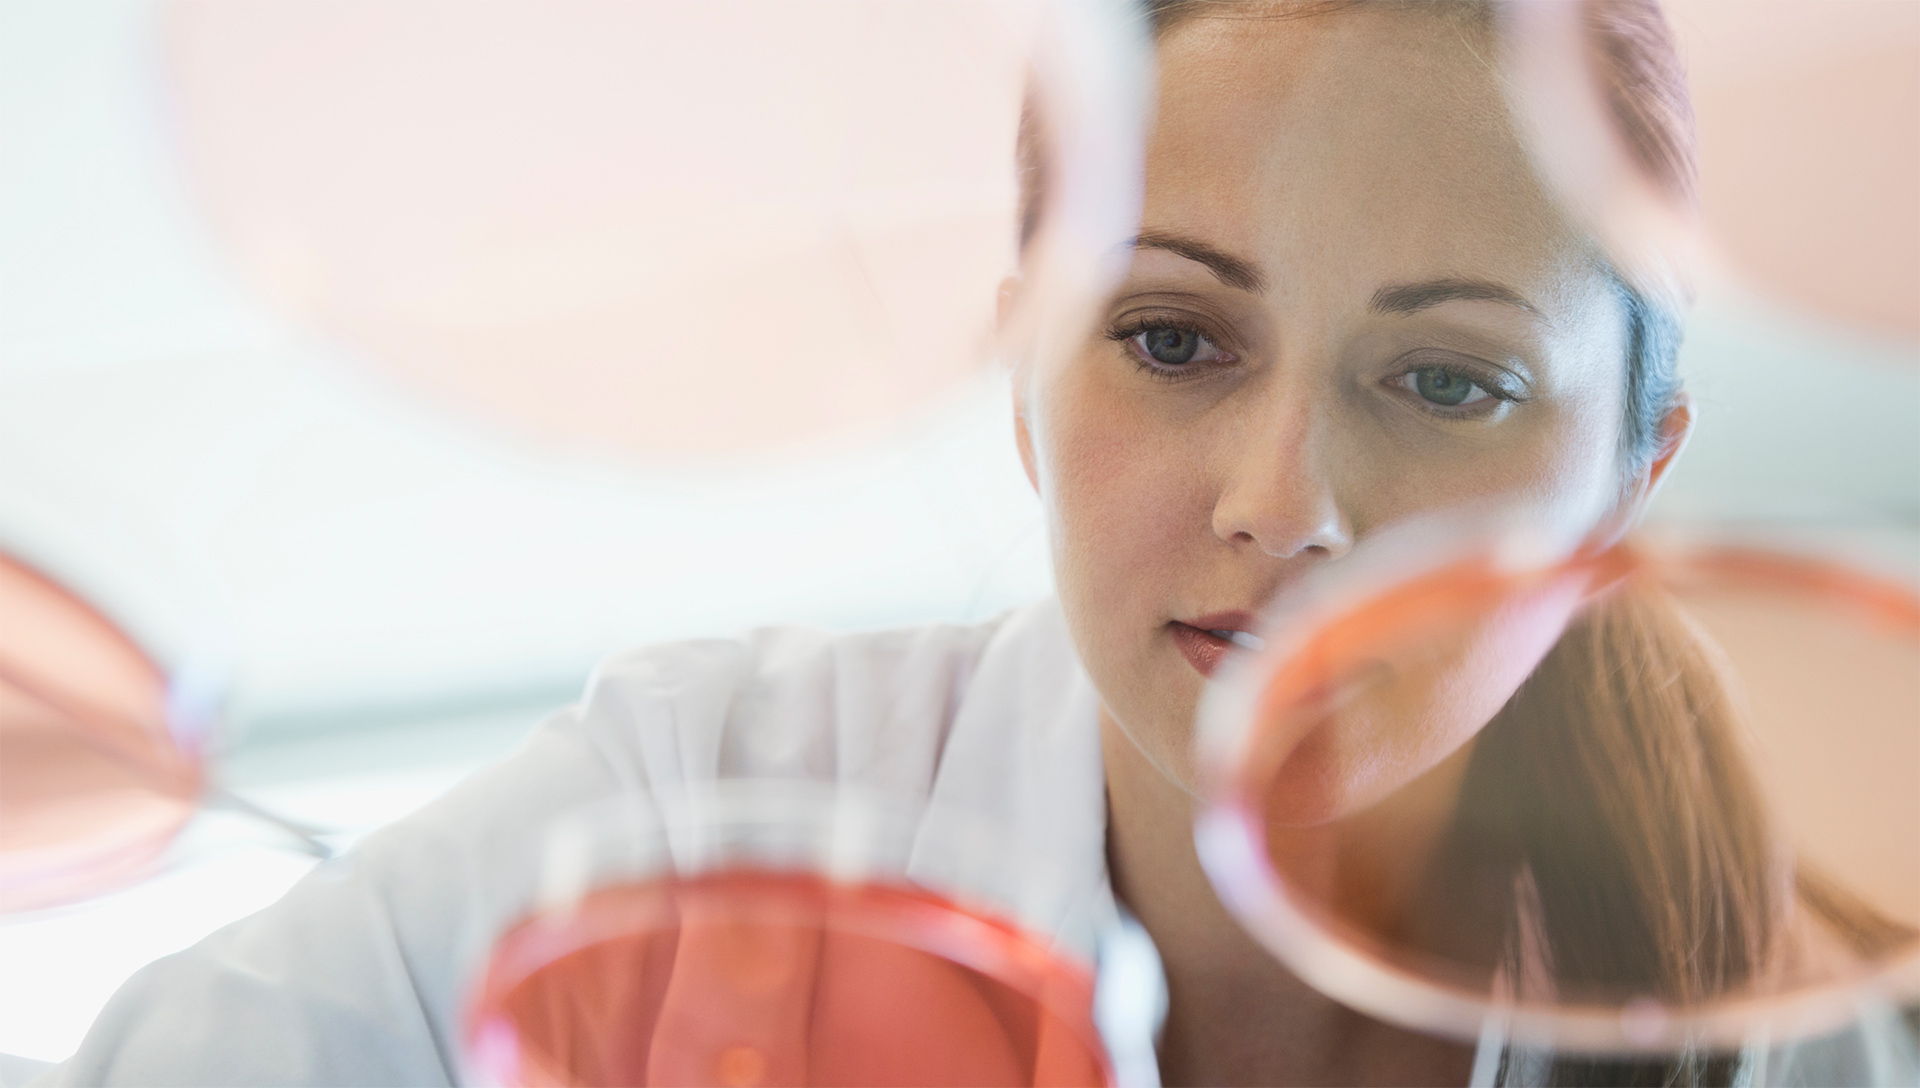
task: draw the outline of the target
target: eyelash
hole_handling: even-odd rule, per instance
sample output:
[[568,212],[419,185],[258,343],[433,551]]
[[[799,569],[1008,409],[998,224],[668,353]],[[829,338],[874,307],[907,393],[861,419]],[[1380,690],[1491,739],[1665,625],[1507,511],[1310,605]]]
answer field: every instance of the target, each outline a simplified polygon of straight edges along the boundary
[[1423,372],[1436,371],[1465,381],[1486,394],[1489,399],[1480,405],[1458,406],[1446,406],[1429,401],[1416,391],[1409,391],[1409,395],[1417,407],[1433,416],[1444,419],[1471,419],[1497,411],[1503,404],[1522,404],[1529,398],[1503,386],[1499,380],[1471,368],[1434,362],[1423,362],[1423,364],[1403,368],[1385,383],[1389,388],[1399,388],[1400,383]]
[[1223,365],[1218,362],[1196,366],[1190,364],[1174,367],[1144,358],[1131,349],[1129,342],[1149,331],[1172,330],[1199,336],[1235,362],[1234,354],[1222,345],[1221,338],[1189,319],[1168,317],[1164,318],[1149,315],[1135,318],[1109,328],[1104,336],[1128,349],[1128,356],[1141,371],[1154,379],[1171,383],[1192,380],[1204,376],[1209,368]]

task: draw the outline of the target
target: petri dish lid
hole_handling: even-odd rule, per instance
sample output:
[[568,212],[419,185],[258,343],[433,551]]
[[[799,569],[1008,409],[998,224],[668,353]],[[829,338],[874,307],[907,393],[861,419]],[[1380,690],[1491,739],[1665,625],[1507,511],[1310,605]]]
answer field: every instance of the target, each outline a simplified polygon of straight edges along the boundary
[[1396,534],[1350,569],[1278,602],[1266,652],[1231,669],[1202,705],[1200,742],[1210,795],[1196,832],[1203,860],[1224,902],[1283,963],[1331,997],[1384,1020],[1469,1041],[1494,1030],[1512,1041],[1585,1054],[1671,1055],[1808,1039],[1846,1028],[1866,1006],[1912,1000],[1920,971],[1920,600],[1909,585],[1826,559],[1724,539],[1635,537],[1607,547],[1555,548],[1522,532],[1458,532],[1429,527]]

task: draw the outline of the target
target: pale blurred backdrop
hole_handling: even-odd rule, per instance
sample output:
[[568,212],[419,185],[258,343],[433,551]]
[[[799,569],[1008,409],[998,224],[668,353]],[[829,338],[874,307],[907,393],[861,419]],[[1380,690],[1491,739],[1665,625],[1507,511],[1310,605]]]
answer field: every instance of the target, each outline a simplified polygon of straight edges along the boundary
[[[616,389],[599,431],[508,426],[475,399],[437,399],[417,376],[459,353],[408,369],[369,361],[392,346],[335,292],[313,301],[310,252],[372,242],[331,236],[249,250],[220,211],[246,201],[248,131],[215,123],[243,76],[181,77],[183,27],[208,14],[144,0],[0,0],[0,544],[39,562],[103,604],[167,656],[217,665],[231,693],[219,777],[248,798],[353,838],[424,803],[577,693],[596,659],[623,646],[781,621],[849,628],[939,620],[971,622],[1049,592],[1042,524],[1013,452],[1005,377],[976,338],[953,360],[831,404],[787,395],[757,428],[671,430],[698,391]],[[1707,219],[1735,280],[1710,287],[1690,329],[1682,367],[1701,404],[1698,437],[1659,500],[1658,518],[1743,525],[1838,547],[1909,579],[1920,579],[1920,8],[1915,0],[1676,0],[1668,5],[1694,74]],[[0,1051],[50,1060],[65,1057],[112,988],[135,968],[269,902],[312,864],[256,825],[216,812],[194,825],[165,873],[143,886],[66,910],[0,922]],[[1011,255],[1010,146],[969,198]],[[607,257],[541,237],[536,216],[512,244],[583,273]],[[622,408],[648,396],[663,440],[621,442]],[[297,128],[291,145],[326,147],[327,134]],[[740,378],[740,397],[781,378]],[[650,105],[612,100],[607,117]],[[577,66],[617,64],[605,49]],[[325,115],[326,99],[287,104]]]

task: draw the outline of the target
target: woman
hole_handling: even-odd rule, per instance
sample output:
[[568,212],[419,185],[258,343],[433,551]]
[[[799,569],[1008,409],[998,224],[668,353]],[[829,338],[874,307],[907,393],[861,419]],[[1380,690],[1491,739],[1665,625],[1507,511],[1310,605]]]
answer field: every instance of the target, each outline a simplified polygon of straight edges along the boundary
[[[637,651],[603,665],[583,703],[556,716],[512,759],[310,877],[274,907],[142,972],[113,1000],[60,1078],[73,1083],[446,1083],[454,1076],[462,1001],[489,940],[533,902],[541,829],[556,815],[590,798],[728,776],[820,779],[930,798],[948,810],[985,812],[1069,860],[1066,883],[1120,900],[1158,945],[1171,997],[1158,1057],[1167,1083],[1464,1083],[1471,1051],[1367,1021],[1310,992],[1259,950],[1221,908],[1193,855],[1190,730],[1202,685],[1273,594],[1386,525],[1432,509],[1492,498],[1573,532],[1634,514],[1683,446],[1692,417],[1673,375],[1676,314],[1609,264],[1539,182],[1501,98],[1492,8],[1481,4],[1194,4],[1158,6],[1159,104],[1148,157],[1144,216],[1130,271],[1108,303],[1101,329],[1069,360],[1017,359],[1015,408],[1021,456],[1048,512],[1060,598],[982,625],[836,637],[790,629]],[[1612,103],[1656,176],[1689,190],[1691,136],[1675,58],[1652,3],[1602,4]],[[1407,751],[1385,778],[1334,768],[1331,815],[1351,814],[1413,781],[1463,773],[1459,745]]]
[[[1533,178],[1484,58],[1498,55],[1489,9],[1478,4],[1344,7],[1168,4],[1159,13],[1161,88],[1139,255],[1113,306],[1111,334],[1131,366],[1099,366],[1105,347],[1024,389],[1022,451],[1052,514],[1060,595],[1083,661],[1101,694],[1115,891],[1152,933],[1165,961],[1171,998],[1160,1063],[1170,1083],[1424,1081],[1466,1078],[1467,1054],[1370,1023],[1311,996],[1262,957],[1216,902],[1191,848],[1190,720],[1204,678],[1263,601],[1316,565],[1337,559],[1376,528],[1427,509],[1480,499],[1524,506],[1530,520],[1578,532],[1635,506],[1661,479],[1692,423],[1673,373],[1674,322],[1599,258]],[[1653,174],[1681,194],[1692,189],[1685,89],[1655,9],[1610,4],[1599,9],[1617,114]],[[1457,736],[1422,735],[1425,747],[1324,754],[1330,795],[1307,823],[1330,827],[1416,781],[1459,783],[1472,750]],[[1413,871],[1402,826],[1389,822],[1366,853]]]

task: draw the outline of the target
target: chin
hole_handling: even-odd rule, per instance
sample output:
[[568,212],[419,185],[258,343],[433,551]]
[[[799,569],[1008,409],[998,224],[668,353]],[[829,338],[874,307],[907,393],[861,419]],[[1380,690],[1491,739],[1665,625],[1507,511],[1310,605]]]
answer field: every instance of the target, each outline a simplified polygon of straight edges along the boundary
[[1197,707],[1197,697],[1172,700],[1151,698],[1131,701],[1125,706],[1103,699],[1113,722],[1131,745],[1162,774],[1188,793],[1196,792],[1198,779],[1193,753],[1193,722]]

